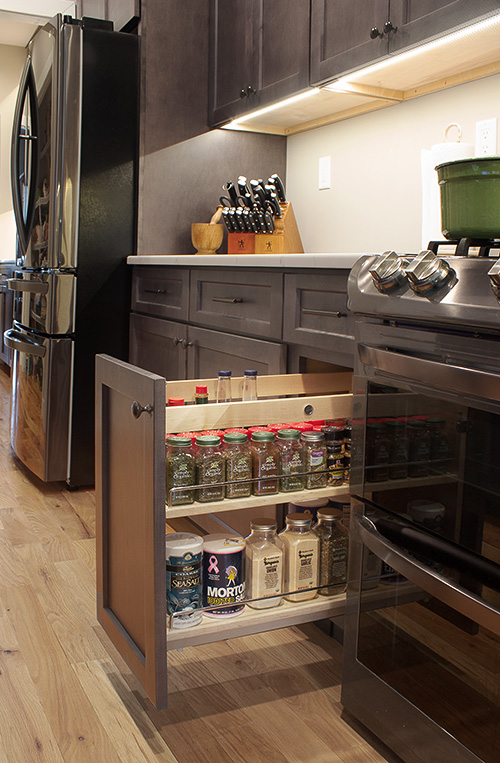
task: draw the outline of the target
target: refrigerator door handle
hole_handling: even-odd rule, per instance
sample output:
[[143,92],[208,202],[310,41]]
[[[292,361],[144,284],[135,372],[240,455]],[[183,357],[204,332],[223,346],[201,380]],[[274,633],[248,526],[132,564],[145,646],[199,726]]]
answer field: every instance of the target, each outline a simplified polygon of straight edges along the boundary
[[451,581],[446,579],[437,572],[404,553],[394,544],[386,540],[369,518],[363,516],[353,518],[354,531],[365,546],[399,573],[430,595],[438,599],[453,609],[500,636],[500,611],[484,600]]
[[23,333],[14,329],[9,329],[4,332],[4,339],[6,346],[13,350],[24,352],[42,358],[46,355],[46,347],[37,343],[30,339]]
[[[36,87],[31,60],[28,56],[23,72],[16,103],[11,146],[11,180],[14,212],[18,234],[24,255],[28,247],[34,220],[38,182],[39,147],[38,142],[38,108]],[[23,202],[20,185],[21,171],[20,150],[25,141],[28,145],[29,167],[24,166],[24,174],[28,173],[29,181],[28,196],[25,220],[23,216]],[[23,109],[26,99],[29,99],[31,124],[28,132],[22,124]]]
[[31,281],[13,278],[7,280],[8,288],[13,291],[34,293],[41,294],[47,294],[50,285],[47,282]]

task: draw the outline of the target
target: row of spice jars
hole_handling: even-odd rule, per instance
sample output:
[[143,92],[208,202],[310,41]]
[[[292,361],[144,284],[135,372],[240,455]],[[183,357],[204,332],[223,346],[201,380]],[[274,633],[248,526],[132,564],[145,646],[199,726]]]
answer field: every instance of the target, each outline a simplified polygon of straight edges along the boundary
[[444,418],[436,417],[415,416],[390,419],[367,420],[366,428],[366,479],[370,482],[381,482],[393,479],[405,479],[409,477],[421,477],[446,473],[450,469],[452,461],[450,439],[446,431],[446,422]]
[[324,427],[322,431],[311,430],[301,432],[297,429],[281,429],[277,433],[261,429],[253,431],[249,443],[245,432],[225,432],[222,439],[217,435],[206,434],[197,436],[194,450],[190,437],[172,436],[167,438],[166,470],[167,478],[167,491],[171,491],[171,504],[175,505],[235,498],[295,491],[324,487],[330,484],[343,484],[346,478],[346,454],[343,442],[336,436],[338,431],[333,427]]
[[317,525],[312,528],[312,517],[301,513],[288,514],[286,518],[286,527],[279,535],[274,519],[251,519],[251,531],[247,539],[210,535],[203,538],[184,533],[167,534],[167,612],[173,616],[172,624],[174,628],[190,627],[201,621],[201,608],[208,608],[205,613],[212,617],[236,616],[242,612],[246,603],[254,609],[266,609],[279,606],[283,598],[292,602],[309,600],[319,595],[328,596],[340,593],[345,589],[347,556],[347,534],[342,522],[342,512],[336,508],[318,510]]

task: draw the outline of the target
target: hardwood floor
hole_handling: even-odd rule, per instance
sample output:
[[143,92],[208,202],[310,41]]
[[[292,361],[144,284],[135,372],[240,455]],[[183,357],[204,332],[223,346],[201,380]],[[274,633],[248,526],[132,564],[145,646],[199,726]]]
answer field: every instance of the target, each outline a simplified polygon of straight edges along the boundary
[[93,490],[68,492],[62,483],[45,484],[29,473],[12,453],[9,440],[9,369],[0,364],[0,552],[0,763],[62,762],[91,763],[193,762],[209,759],[222,763],[294,762],[299,763],[398,763],[396,757],[353,720],[343,717],[340,702],[341,646],[313,625],[287,629],[169,653],[169,709],[155,711],[95,619],[95,507]]

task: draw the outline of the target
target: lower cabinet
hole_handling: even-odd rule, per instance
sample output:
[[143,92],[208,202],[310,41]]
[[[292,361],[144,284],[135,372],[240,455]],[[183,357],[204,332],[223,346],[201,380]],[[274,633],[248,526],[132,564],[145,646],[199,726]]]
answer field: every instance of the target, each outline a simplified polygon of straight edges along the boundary
[[[96,358],[96,475],[97,605],[99,621],[113,643],[139,680],[152,703],[159,708],[167,705],[167,655],[169,649],[192,646],[341,615],[344,611],[345,595],[321,596],[302,602],[282,601],[278,607],[265,610],[246,609],[237,617],[221,621],[204,616],[201,623],[187,629],[172,629],[166,610],[166,564],[165,541],[166,524],[182,517],[194,520],[202,516],[269,506],[280,500],[284,503],[345,495],[349,488],[329,486],[309,490],[172,506],[165,485],[165,436],[181,431],[276,423],[288,420],[348,418],[352,413],[351,373],[270,376],[260,378],[259,401],[165,408],[167,396],[180,396],[191,400],[192,382],[167,381],[161,376],[104,355]],[[216,380],[207,379],[209,398],[213,400]]]

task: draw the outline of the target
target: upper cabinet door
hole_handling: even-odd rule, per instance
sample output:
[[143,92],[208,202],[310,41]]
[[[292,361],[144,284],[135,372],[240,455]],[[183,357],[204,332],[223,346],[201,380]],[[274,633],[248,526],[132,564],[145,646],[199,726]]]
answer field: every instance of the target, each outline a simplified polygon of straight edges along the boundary
[[309,3],[303,0],[210,0],[209,125],[219,125],[245,113],[286,97],[308,87],[309,73]]
[[500,0],[476,0],[472,2],[468,0],[421,0],[417,3],[410,0],[391,0],[391,23],[398,29],[389,35],[389,48],[391,53],[395,53],[419,43],[442,35],[485,15],[500,10]]
[[384,25],[388,20],[388,0],[351,0],[347,3],[340,0],[311,0],[311,85],[317,85],[325,82],[350,70],[358,68],[368,63],[384,58],[388,55],[388,40],[390,36],[385,31]]

